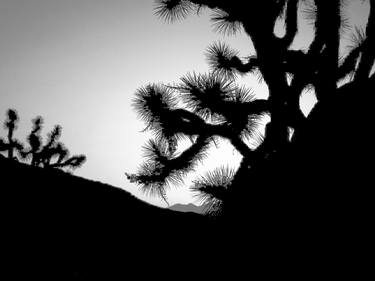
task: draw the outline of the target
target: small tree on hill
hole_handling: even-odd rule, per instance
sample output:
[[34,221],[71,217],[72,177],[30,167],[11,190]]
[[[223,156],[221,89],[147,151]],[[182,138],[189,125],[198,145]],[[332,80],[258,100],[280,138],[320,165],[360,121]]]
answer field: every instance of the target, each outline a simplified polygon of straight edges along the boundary
[[33,126],[31,131],[27,138],[28,147],[25,147],[21,142],[14,138],[14,132],[17,128],[17,125],[19,118],[16,111],[10,108],[7,112],[7,119],[4,123],[4,127],[7,131],[7,141],[0,137],[0,152],[7,152],[7,158],[20,160],[14,156],[17,151],[21,159],[27,162],[31,165],[46,168],[76,169],[82,166],[86,160],[86,155],[75,155],[71,156],[69,151],[62,142],[58,141],[61,135],[62,129],[61,125],[56,125],[48,135],[47,141],[44,145],[41,135],[41,132],[43,124],[43,118],[39,116],[33,119],[32,122]]
[[61,125],[56,125],[48,135],[47,143],[43,145],[42,140],[40,134],[42,128],[43,120],[41,117],[36,117],[33,121],[33,128],[31,132],[28,137],[29,148],[23,152],[23,157],[26,159],[31,159],[30,161],[31,165],[36,166],[47,168],[60,168],[75,169],[81,167],[86,160],[86,156],[82,155],[74,155],[70,157],[70,153],[63,143],[58,141],[61,135],[62,129]]

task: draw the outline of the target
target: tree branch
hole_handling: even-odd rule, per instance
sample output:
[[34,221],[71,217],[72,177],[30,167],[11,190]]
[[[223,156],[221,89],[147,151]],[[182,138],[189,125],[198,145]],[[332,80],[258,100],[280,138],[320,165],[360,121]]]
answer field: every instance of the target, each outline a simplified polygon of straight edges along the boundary
[[288,49],[292,43],[296,35],[298,28],[297,22],[298,16],[297,18],[298,12],[298,0],[289,0],[287,3],[286,16],[285,20],[286,28],[286,33],[281,42],[285,49]]
[[359,58],[360,57],[363,45],[361,44],[350,51],[350,52],[345,58],[341,64],[338,69],[337,78],[338,80],[341,79],[345,78],[348,74],[353,73],[354,73],[356,69],[356,65]]
[[375,61],[375,4],[375,0],[370,0],[370,12],[366,29],[366,40],[363,45],[363,49],[361,58],[356,72],[353,80],[363,80],[368,78]]

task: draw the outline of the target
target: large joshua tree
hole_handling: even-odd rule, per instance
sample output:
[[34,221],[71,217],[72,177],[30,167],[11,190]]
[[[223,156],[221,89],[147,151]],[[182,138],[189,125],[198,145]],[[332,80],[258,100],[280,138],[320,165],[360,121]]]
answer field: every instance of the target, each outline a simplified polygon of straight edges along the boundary
[[[156,138],[148,142],[145,147],[147,161],[141,167],[137,174],[127,175],[130,180],[140,184],[145,192],[158,195],[165,199],[165,187],[180,181],[185,174],[193,170],[197,162],[204,157],[210,145],[217,138],[226,138],[243,157],[239,168],[236,172],[225,169],[218,170],[196,181],[193,188],[216,209],[226,200],[237,200],[250,189],[243,186],[251,184],[252,176],[258,173],[265,175],[267,170],[271,179],[278,172],[278,182],[287,182],[285,173],[302,171],[301,167],[308,162],[300,163],[303,152],[310,151],[311,158],[317,143],[317,133],[325,134],[352,124],[351,112],[346,112],[345,120],[340,120],[332,126],[324,125],[333,116],[342,114],[336,109],[341,107],[350,94],[370,88],[374,90],[375,78],[371,71],[374,65],[375,51],[375,0],[361,1],[370,3],[370,12],[365,29],[355,29],[351,46],[344,56],[340,54],[341,39],[349,33],[344,9],[348,1],[332,0],[313,0],[309,1],[289,0],[230,1],[210,0],[157,0],[155,10],[157,15],[169,22],[186,17],[189,13],[198,13],[203,7],[213,11],[212,20],[219,31],[232,34],[241,29],[251,38],[255,52],[244,59],[239,57],[237,52],[224,43],[215,43],[208,48],[208,61],[212,69],[210,74],[188,74],[176,85],[164,85],[150,84],[137,90],[134,105],[149,130],[155,132]],[[250,90],[236,84],[237,75],[260,75],[268,88],[268,99],[256,99]],[[302,9],[312,23],[314,30],[311,42],[307,49],[295,49],[293,43],[299,31],[298,16]],[[308,89],[313,90],[318,101],[312,112],[307,117],[301,112],[300,97]],[[259,134],[259,119],[268,114],[270,118],[264,134]],[[191,140],[191,146],[182,152],[178,151],[178,143],[185,138]],[[284,35],[278,36],[274,33],[276,22],[284,22],[285,30]],[[256,148],[251,148],[246,141],[247,137],[257,140]],[[347,151],[348,147],[341,145]]]

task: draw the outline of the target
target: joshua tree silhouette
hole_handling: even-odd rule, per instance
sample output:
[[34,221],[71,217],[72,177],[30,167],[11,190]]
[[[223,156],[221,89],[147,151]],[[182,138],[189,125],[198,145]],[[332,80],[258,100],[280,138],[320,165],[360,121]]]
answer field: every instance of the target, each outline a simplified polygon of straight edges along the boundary
[[[339,56],[340,41],[346,31],[345,1],[335,0],[330,1],[316,0],[307,1],[289,0],[251,1],[251,8],[247,8],[244,1],[198,0],[157,0],[155,10],[157,15],[169,22],[183,18],[190,13],[199,13],[203,7],[213,10],[212,20],[217,30],[229,34],[234,33],[241,29],[251,38],[256,54],[243,59],[225,43],[215,43],[208,48],[208,61],[213,71],[208,74],[188,74],[176,85],[164,85],[150,84],[137,90],[133,106],[146,124],[146,129],[155,132],[156,140],[150,140],[145,147],[147,161],[141,167],[137,174],[126,174],[129,180],[138,183],[145,192],[165,198],[165,189],[168,185],[180,182],[185,174],[193,170],[197,162],[204,157],[210,145],[217,137],[227,139],[243,156],[240,168],[235,173],[222,168],[197,181],[193,189],[201,193],[202,198],[211,203],[212,210],[217,210],[217,206],[232,206],[243,198],[260,197],[262,186],[269,184],[273,188],[263,188],[263,196],[274,194],[275,201],[283,201],[276,197],[282,193],[285,199],[292,194],[300,194],[300,180],[306,175],[305,170],[313,171],[322,178],[330,173],[331,182],[348,170],[346,163],[358,158],[354,153],[349,154],[347,144],[343,140],[348,128],[356,123],[347,114],[358,114],[359,110],[348,97],[367,88],[374,89],[375,76],[371,71],[374,65],[375,51],[375,1],[370,0],[370,13],[365,30],[356,29],[352,37],[353,44],[345,56]],[[269,95],[266,100],[256,99],[251,90],[239,86],[234,82],[237,75],[259,74],[268,87]],[[298,14],[303,9],[307,19],[312,21],[315,33],[307,50],[296,50],[292,44],[298,33]],[[313,89],[318,102],[307,117],[302,113],[300,105],[301,94],[307,89]],[[279,20],[285,23],[285,34],[280,38],[274,33],[275,25]],[[259,133],[259,119],[268,114],[270,118],[264,134]],[[180,140],[190,139],[192,145],[183,152],[178,152],[177,148]],[[257,144],[253,149],[246,144],[246,137],[255,140]],[[284,186],[295,186],[287,192]],[[250,189],[252,183],[259,187]]]
[[25,160],[31,158],[31,165],[36,166],[40,166],[45,168],[49,167],[54,168],[61,168],[74,169],[82,166],[82,165],[86,160],[86,156],[82,155],[75,155],[70,158],[70,153],[68,149],[64,145],[64,144],[58,141],[61,135],[62,129],[61,125],[56,125],[48,135],[47,141],[45,145],[42,145],[42,140],[40,134],[42,127],[43,121],[42,117],[38,116],[33,121],[33,128],[31,132],[28,137],[29,148],[22,153]]
[[42,139],[40,135],[40,133],[42,128],[43,120],[41,116],[39,116],[32,120],[33,126],[31,133],[28,135],[27,140],[29,144],[30,148],[28,150],[24,150],[22,154],[22,155],[24,159],[28,158],[32,158],[30,164],[33,166],[38,166],[40,161],[39,158],[39,150],[41,149],[42,143]]
[[17,123],[19,119],[15,110],[9,109],[7,112],[7,119],[4,124],[4,128],[8,130],[8,142],[0,138],[0,151],[8,151],[8,158],[19,160],[13,155],[16,150],[19,154],[21,160],[30,161],[31,166],[37,166],[44,167],[73,169],[81,167],[86,160],[86,156],[82,155],[75,155],[70,158],[70,152],[64,145],[64,144],[58,141],[61,135],[62,127],[57,124],[48,135],[48,140],[44,146],[40,135],[43,123],[43,118],[39,116],[32,120],[33,126],[31,133],[28,135],[27,139],[29,147],[25,148],[23,144],[13,137],[14,132],[17,127]]
[[6,115],[7,115],[7,119],[4,123],[4,129],[6,129],[8,133],[7,134],[7,141],[0,137],[0,152],[6,151],[7,153],[7,157],[11,159],[17,159],[15,155],[14,154],[15,152],[19,152],[23,150],[23,145],[20,141],[15,138],[14,137],[14,132],[17,128],[17,124],[19,120],[18,114],[17,114],[16,110],[12,109],[8,109]]

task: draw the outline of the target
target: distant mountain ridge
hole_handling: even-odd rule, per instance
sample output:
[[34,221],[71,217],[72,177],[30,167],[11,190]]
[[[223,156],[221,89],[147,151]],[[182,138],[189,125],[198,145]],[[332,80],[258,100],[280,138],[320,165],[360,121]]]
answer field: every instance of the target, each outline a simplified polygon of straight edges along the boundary
[[204,204],[199,206],[196,205],[192,203],[186,204],[182,204],[178,203],[169,207],[170,210],[172,210],[180,212],[190,212],[194,213],[203,214],[205,213],[206,206]]

